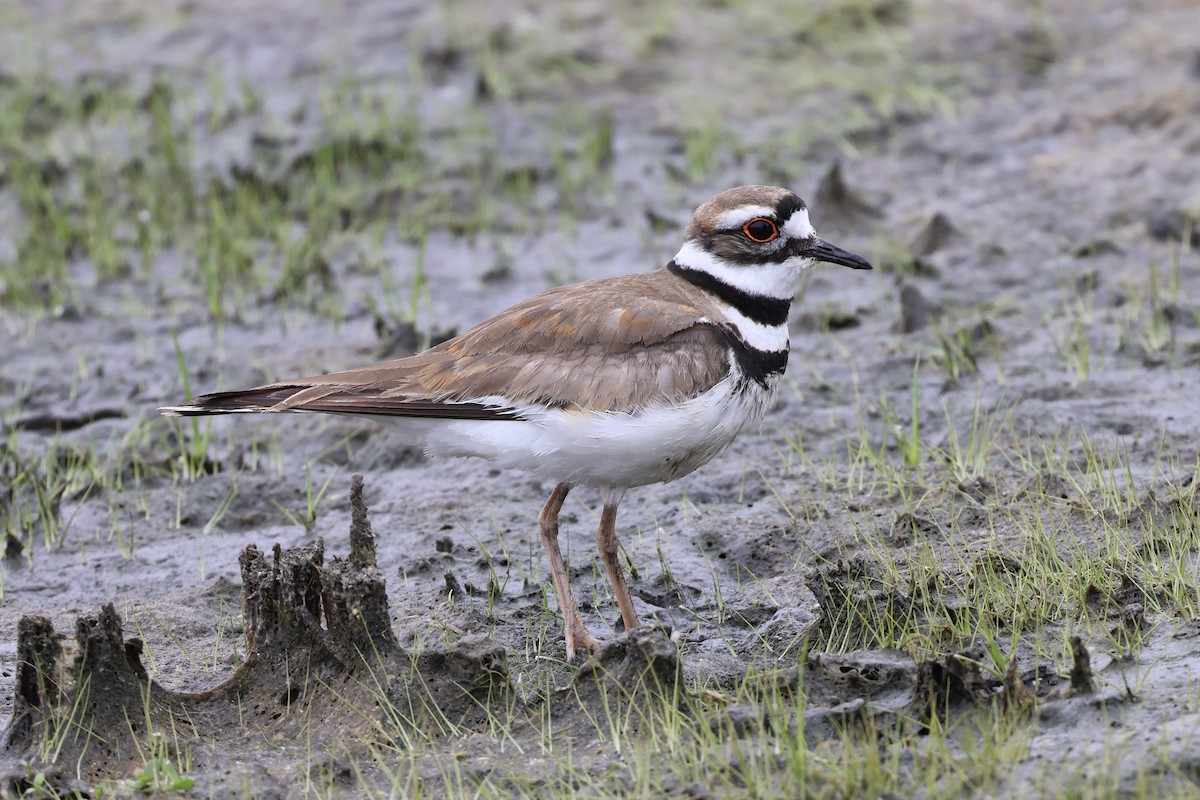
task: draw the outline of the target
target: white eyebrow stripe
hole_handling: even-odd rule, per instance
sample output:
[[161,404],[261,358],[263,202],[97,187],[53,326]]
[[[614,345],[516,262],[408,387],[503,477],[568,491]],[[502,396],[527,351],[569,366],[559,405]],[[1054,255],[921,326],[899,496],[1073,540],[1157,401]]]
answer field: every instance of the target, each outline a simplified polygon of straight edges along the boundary
[[746,223],[755,218],[762,217],[773,220],[776,213],[776,208],[760,205],[746,205],[722,213],[717,217],[716,224],[718,230],[730,230],[742,228]]
[[795,211],[784,225],[783,230],[784,234],[790,239],[797,239],[801,240],[810,238],[815,235],[815,231],[809,220],[809,215],[807,209],[801,208]]

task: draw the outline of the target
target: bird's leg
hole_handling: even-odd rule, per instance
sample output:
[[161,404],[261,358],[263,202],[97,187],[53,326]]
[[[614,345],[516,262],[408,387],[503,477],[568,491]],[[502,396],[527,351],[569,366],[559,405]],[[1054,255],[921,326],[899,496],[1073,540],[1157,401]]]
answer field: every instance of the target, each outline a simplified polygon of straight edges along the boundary
[[624,494],[622,490],[610,490],[605,493],[604,503],[597,535],[597,545],[621,611],[622,619],[626,630],[632,630],[640,624],[619,561],[619,545],[615,528],[618,505]]
[[577,645],[581,644],[590,651],[598,650],[599,643],[587,630],[581,620],[576,602],[570,588],[568,575],[561,553],[558,537],[558,515],[571,487],[566,483],[558,483],[539,515],[540,536],[550,565],[551,574],[564,624],[567,661],[574,663]]

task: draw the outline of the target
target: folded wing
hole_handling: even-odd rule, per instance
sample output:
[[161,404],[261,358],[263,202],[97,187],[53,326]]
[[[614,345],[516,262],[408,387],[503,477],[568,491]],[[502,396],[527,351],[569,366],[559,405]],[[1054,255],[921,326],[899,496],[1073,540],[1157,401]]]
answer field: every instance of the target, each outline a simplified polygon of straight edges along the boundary
[[187,415],[259,412],[304,411],[457,419],[517,419],[522,407],[539,406],[571,410],[635,412],[640,409],[684,400],[705,392],[726,376],[729,366],[725,332],[701,319],[698,309],[647,282],[645,275],[583,283],[551,290],[512,307],[455,338],[420,354],[356,369],[276,383],[252,389],[201,395],[190,405],[162,409],[164,413]]

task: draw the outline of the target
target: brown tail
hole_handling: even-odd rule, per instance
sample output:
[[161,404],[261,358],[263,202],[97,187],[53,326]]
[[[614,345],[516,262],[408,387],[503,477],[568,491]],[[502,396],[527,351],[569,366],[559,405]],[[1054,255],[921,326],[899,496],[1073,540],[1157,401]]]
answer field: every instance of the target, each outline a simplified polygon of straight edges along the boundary
[[359,387],[328,391],[311,400],[287,404],[288,399],[311,387],[302,385],[276,385],[252,389],[199,395],[192,404],[158,408],[162,414],[170,416],[196,416],[293,411],[357,414],[369,416],[437,418],[446,419],[520,419],[518,413],[512,409],[467,402],[438,402],[384,396],[378,389]]

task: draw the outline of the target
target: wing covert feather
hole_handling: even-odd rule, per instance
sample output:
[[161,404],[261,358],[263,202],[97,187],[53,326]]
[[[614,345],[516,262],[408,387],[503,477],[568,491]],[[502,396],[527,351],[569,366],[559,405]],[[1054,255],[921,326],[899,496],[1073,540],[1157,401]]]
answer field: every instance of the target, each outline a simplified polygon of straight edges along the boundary
[[702,319],[703,311],[692,304],[686,292],[660,272],[583,283],[551,290],[517,304],[449,341],[417,355],[350,370],[277,383],[255,389],[261,402],[269,397],[276,403],[269,410],[355,410],[355,405],[402,413],[404,404],[469,404],[482,398],[501,397],[514,404],[542,404],[553,407],[597,411],[628,411],[685,400],[708,390],[726,376],[730,361],[724,332]]

